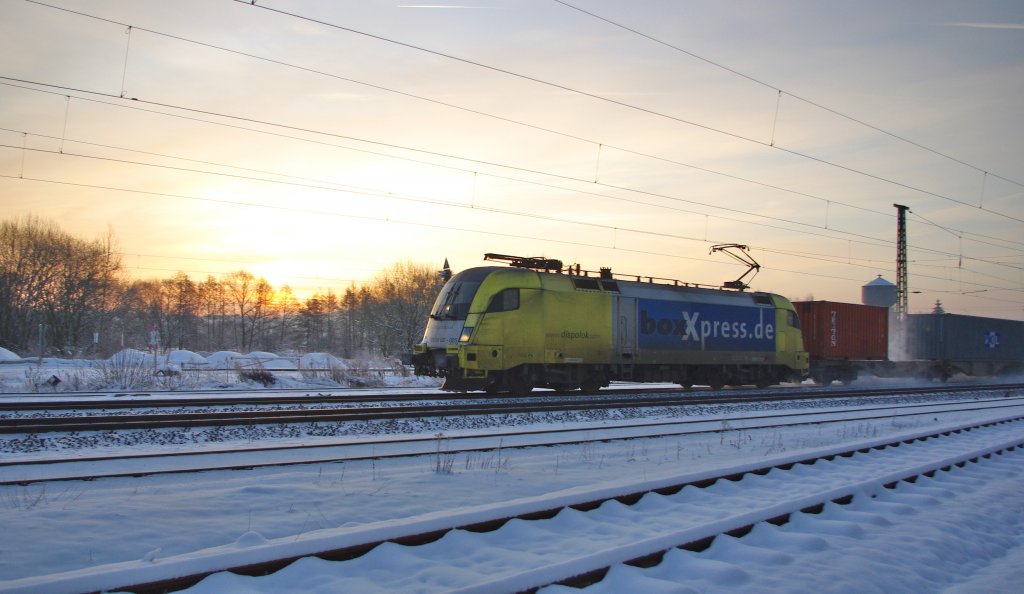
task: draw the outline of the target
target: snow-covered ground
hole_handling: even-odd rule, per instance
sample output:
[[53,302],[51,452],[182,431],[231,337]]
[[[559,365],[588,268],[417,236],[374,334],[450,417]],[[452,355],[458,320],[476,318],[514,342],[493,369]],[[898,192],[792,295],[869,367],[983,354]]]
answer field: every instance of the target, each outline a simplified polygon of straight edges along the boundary
[[[416,458],[317,464],[304,466],[0,487],[0,522],[5,532],[0,544],[0,592],[24,585],[33,592],[31,577],[76,571],[112,564],[146,568],[218,547],[244,552],[267,541],[279,543],[353,531],[372,532],[395,521],[449,514],[454,510],[501,506],[531,498],[554,498],[582,490],[631,489],[631,485],[834,447],[841,444],[919,432],[951,423],[949,418],[926,416],[875,422],[858,422],[771,430],[739,430],[712,436],[648,439],[466,454],[445,461],[431,455]],[[917,580],[923,591],[938,591],[963,583],[971,583],[974,592],[1012,576],[1024,579],[1024,567],[1001,564],[1001,560],[1018,554],[1024,529],[1024,507],[1014,494],[1024,485],[1019,463],[970,490],[990,513],[970,514],[956,506],[935,508],[944,530],[958,522],[974,522],[959,528],[966,533],[994,533],[990,522],[998,522],[1001,537],[985,545],[962,545],[939,536],[915,544],[933,551],[908,558],[906,572],[927,574],[927,564],[969,550],[972,562],[945,569],[933,582]],[[745,585],[762,592],[757,572],[743,567],[762,554],[742,548],[717,548],[683,563],[700,568],[693,582],[649,591],[688,592]],[[843,530],[825,545],[793,550],[784,534],[776,538],[787,559],[780,574],[794,573],[804,562],[822,564],[830,557],[847,559],[857,532],[882,530],[884,521],[864,518],[865,526]],[[885,576],[850,573],[845,584],[824,580],[800,586],[808,591],[884,591]],[[378,558],[385,571],[402,572],[404,553],[392,548],[393,555]],[[899,540],[922,529],[916,524],[901,524],[897,535],[878,537]],[[778,577],[767,590],[792,591],[799,584]],[[289,585],[271,581],[259,591],[289,591]],[[896,525],[899,515],[882,515],[882,519]],[[422,426],[423,435],[436,435],[432,426]],[[207,584],[202,592],[227,591]],[[292,591],[307,591],[308,585],[294,584]],[[713,578],[717,572],[731,577],[722,582]],[[904,591],[897,580],[889,591]],[[1015,428],[1024,437],[1024,425]]]
[[[1013,435],[1010,442],[1019,442],[1019,428],[995,427],[941,438],[932,443],[914,443],[818,462],[811,468],[801,466],[760,476],[748,474],[736,484],[726,479],[704,488],[689,487],[667,496],[651,493],[632,506],[612,500],[589,512],[564,509],[550,520],[513,521],[490,533],[452,532],[436,542],[412,548],[388,543],[355,560],[331,563],[306,558],[268,578],[252,578],[221,573],[208,578],[190,591],[204,594],[224,591],[272,593],[290,589],[315,592],[514,592],[576,574],[612,561],[615,572],[610,580],[593,587],[598,592],[754,591],[792,592],[867,591],[922,592],[941,585],[963,584],[965,573],[985,568],[986,577],[971,577],[970,588],[1005,588],[1020,568],[990,554],[1004,546],[1019,546],[1020,510],[1002,501],[1013,498],[1024,470],[1024,455],[1001,456],[900,486],[891,492],[879,486],[894,476],[907,476],[935,460],[949,460],[1000,447],[1002,436]],[[720,537],[703,553],[672,552],[653,569],[639,570],[621,564],[626,560],[733,527],[749,525],[758,522],[749,538]],[[758,521],[848,492],[857,493],[851,506],[829,505],[823,514],[798,514],[780,528]],[[544,591],[573,592],[570,588],[553,587]],[[945,562],[937,568],[930,563],[936,556]]]
[[437,387],[441,380],[414,376],[395,361],[384,359],[345,360],[328,353],[310,353],[302,355],[282,355],[260,351],[243,354],[232,351],[219,351],[205,356],[188,350],[174,350],[158,353],[149,353],[127,348],[106,359],[22,358],[7,349],[0,348],[0,393],[32,393],[47,394],[86,391],[137,390],[169,390],[178,391],[208,389],[227,390],[252,389],[258,387],[293,388],[332,388],[358,386],[390,386]]
[[[713,435],[634,440],[526,449],[497,449],[440,459],[439,455],[246,470],[0,486],[0,591],[50,592],[39,577],[63,574],[85,587],[89,575],[116,567],[143,570],[218,551],[232,551],[242,558],[263,546],[386,532],[387,526],[414,518],[424,521],[458,512],[509,507],[525,501],[552,501],[585,491],[630,490],[638,485],[811,452],[948,426],[960,418],[929,416],[764,430],[737,429]],[[722,539],[703,553],[670,552],[660,566],[646,571],[617,565],[594,592],[720,592],[736,590],[790,592],[1008,592],[1024,578],[1024,506],[1019,495],[1024,484],[1024,452],[1018,451],[884,495],[779,527],[759,526],[745,539]],[[361,563],[393,577],[406,572],[403,588],[377,591],[410,591],[409,584],[422,584],[421,592],[444,591],[417,552],[389,544]],[[225,575],[212,576],[197,587],[198,592],[336,592],[338,581],[311,583],[291,572],[257,582]],[[454,427],[426,422],[414,429],[441,442]],[[475,558],[455,537],[444,554],[449,558]],[[117,446],[138,454],[156,446],[138,442]],[[711,420],[722,412],[714,407],[701,410]],[[23,364],[0,364],[0,376]],[[1016,424],[1009,431],[1024,438],[1024,425]],[[308,559],[299,568],[327,563]],[[539,429],[553,420],[533,419]],[[1013,410],[984,415],[1010,416]]]

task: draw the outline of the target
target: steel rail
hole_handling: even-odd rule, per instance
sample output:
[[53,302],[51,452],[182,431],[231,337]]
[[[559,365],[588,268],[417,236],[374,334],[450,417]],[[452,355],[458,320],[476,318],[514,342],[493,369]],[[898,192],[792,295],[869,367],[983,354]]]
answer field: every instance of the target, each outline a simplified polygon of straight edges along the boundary
[[[10,478],[0,479],[0,485],[26,485],[31,483],[188,473],[221,470],[234,470],[420,456],[448,456],[464,453],[613,441],[772,429],[805,425],[817,425],[1020,408],[1024,406],[1023,396],[1008,403],[1005,399],[972,402],[903,404],[830,411],[805,411],[779,414],[751,415],[717,419],[689,419],[604,426],[594,426],[464,435],[398,438],[341,443],[144,454],[121,456],[25,460],[0,462],[0,466]],[[29,478],[24,474],[18,477],[18,469],[61,465],[76,466],[91,463],[113,463],[119,470],[108,472],[89,471],[76,474],[54,474]],[[227,464],[213,463],[156,468],[152,461],[227,456],[249,456],[260,454],[260,458]],[[279,452],[303,453],[313,451],[323,452],[313,456],[300,456],[290,459],[267,460],[265,455]],[[380,453],[381,446],[403,446],[403,450],[393,453]],[[139,468],[124,469],[125,462],[140,462]],[[904,409],[922,409],[894,413]]]
[[[722,471],[695,475],[634,490],[612,488],[575,496],[575,500],[560,502],[542,500],[532,506],[527,502],[482,521],[477,513],[472,520],[459,520],[470,515],[456,512],[447,517],[424,520],[411,519],[402,525],[392,527],[390,536],[382,540],[366,540],[338,537],[303,543],[307,551],[296,554],[296,546],[289,547],[285,556],[268,548],[261,559],[232,564],[233,553],[213,554],[215,569],[187,572],[187,562],[179,568],[173,559],[166,559],[127,582],[128,574],[112,574],[107,590],[125,590],[143,594],[174,591],[192,586],[208,576],[223,571],[252,576],[266,575],[277,571],[300,559],[313,556],[330,561],[343,561],[359,557],[385,543],[415,546],[428,544],[453,531],[488,532],[499,529],[511,520],[544,521],[567,509],[587,512],[613,500],[630,506],[649,494],[674,494],[688,486],[704,488],[720,480],[737,481],[749,474],[763,475],[774,469],[788,470],[798,465],[811,465],[820,460],[830,460],[932,439],[941,439],[980,428],[1024,420],[1017,416],[988,422],[969,424],[859,443],[854,446],[840,446],[808,455],[795,455],[768,461],[751,463]],[[614,564],[624,563],[642,567],[658,564],[665,552],[677,548],[702,551],[719,535],[743,536],[761,521],[782,525],[794,513],[819,511],[830,502],[846,505],[859,492],[881,486],[890,490],[901,482],[909,482],[989,457],[1024,447],[1024,436],[889,471],[884,474],[753,509],[729,517],[574,558],[502,576],[465,588],[463,592],[533,592],[551,583],[579,587],[598,582]],[[75,578],[69,576],[52,576],[50,585],[58,592]]]
[[[690,394],[709,403],[734,401],[784,399],[804,399],[822,397],[843,397],[888,395],[897,390],[904,394],[956,392],[968,389],[1023,389],[1023,383],[1003,384],[967,384],[914,387],[855,389],[840,387],[806,386],[757,389],[755,394],[743,394],[754,390],[747,388],[737,388],[720,391],[686,389],[681,387],[612,387],[593,394],[583,394],[577,391],[535,391],[529,395],[513,397],[509,394],[423,392],[402,394],[371,393],[367,394],[333,394],[341,390],[329,390],[325,393],[299,389],[305,394],[293,396],[266,395],[228,396],[208,399],[174,398],[149,399],[153,392],[108,395],[99,393],[76,394],[74,398],[54,401],[50,400],[42,401],[21,401],[5,399],[9,397],[39,397],[39,394],[0,394],[0,411],[18,411],[33,410],[50,411],[73,410],[236,406],[370,402],[395,402],[429,400],[446,401],[473,400],[523,400],[570,396],[579,399],[630,394]],[[231,391],[181,391],[167,393],[184,395],[214,393],[225,394]],[[81,400],[93,396],[108,396],[103,400]],[[122,396],[146,397],[144,399],[121,399]],[[374,391],[387,389],[375,387]]]
[[[642,392],[638,397],[616,398],[575,397],[559,400],[537,398],[515,399],[482,403],[445,400],[428,406],[354,407],[284,410],[259,410],[126,415],[50,417],[11,417],[0,419],[0,434],[37,434],[51,432],[107,431],[113,430],[177,428],[209,426],[268,425],[327,422],[332,423],[403,418],[537,413],[603,409],[683,406],[788,400],[807,400],[821,398],[819,393],[760,394],[743,396],[693,398],[681,393],[653,397]],[[1024,386],[1012,385],[942,387],[938,388],[899,389],[899,394],[947,393],[997,390],[1009,395],[1011,391]],[[894,395],[892,389],[847,391],[835,393],[828,398]]]

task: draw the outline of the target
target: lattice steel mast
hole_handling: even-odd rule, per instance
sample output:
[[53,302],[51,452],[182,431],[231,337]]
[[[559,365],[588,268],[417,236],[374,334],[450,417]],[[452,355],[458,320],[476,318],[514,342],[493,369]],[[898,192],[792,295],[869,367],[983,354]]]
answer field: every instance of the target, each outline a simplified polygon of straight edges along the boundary
[[903,319],[908,312],[908,288],[907,255],[906,216],[906,212],[909,212],[909,207],[898,204],[894,204],[898,211],[897,252],[897,293],[896,314],[898,319]]

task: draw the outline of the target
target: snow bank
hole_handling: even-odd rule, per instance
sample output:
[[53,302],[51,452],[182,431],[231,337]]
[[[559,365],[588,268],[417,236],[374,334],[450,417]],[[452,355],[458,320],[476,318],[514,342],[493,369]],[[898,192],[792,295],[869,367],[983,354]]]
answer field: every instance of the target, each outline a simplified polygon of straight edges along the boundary
[[[47,358],[24,359],[9,351],[0,349],[0,393],[37,392],[68,392],[113,389],[177,390],[253,388],[252,378],[241,377],[238,372],[265,371],[273,375],[272,386],[280,388],[338,388],[378,386],[437,388],[440,379],[414,376],[404,367],[385,360],[346,360],[324,352],[283,356],[272,352],[256,351],[244,355],[233,351],[218,351],[206,357],[190,350],[172,350],[166,353],[152,353],[127,347],[107,359],[95,360]],[[56,386],[45,382],[54,375],[62,381]]]
[[109,358],[109,362],[113,364],[122,366],[129,365],[142,365],[153,361],[154,357],[153,355],[134,349],[128,348],[120,351]]
[[244,367],[251,368],[260,368],[270,370],[287,370],[296,369],[296,363],[294,359],[282,357],[274,353],[255,351],[244,356],[237,362]]
[[186,350],[172,350],[167,354],[166,359],[168,363],[172,364],[190,366],[208,366],[207,359],[194,352]]
[[305,369],[348,369],[348,364],[340,359],[328,353],[311,353],[302,356],[299,360],[300,368]]
[[234,369],[237,360],[243,358],[243,354],[232,351],[218,351],[205,358],[207,362],[212,368],[219,369]]

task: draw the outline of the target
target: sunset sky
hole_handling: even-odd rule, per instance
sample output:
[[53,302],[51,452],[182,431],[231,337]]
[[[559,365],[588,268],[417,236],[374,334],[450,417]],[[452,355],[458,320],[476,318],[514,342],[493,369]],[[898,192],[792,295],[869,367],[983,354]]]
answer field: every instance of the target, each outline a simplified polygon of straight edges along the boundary
[[928,312],[939,299],[948,312],[1024,319],[1024,3],[999,1],[718,2],[714,1],[506,0],[435,2],[352,0],[178,0],[0,0],[0,201],[4,220],[36,214],[85,239],[113,232],[131,278],[166,277],[183,270],[196,280],[244,269],[304,296],[369,280],[384,266],[407,260],[439,267],[446,257],[455,270],[481,265],[484,252],[550,257],[596,269],[718,285],[745,272],[731,258],[708,252],[714,243],[746,243],[762,268],[752,286],[791,297],[860,302],[861,286],[880,274],[895,283],[896,202],[909,206],[910,311]]

